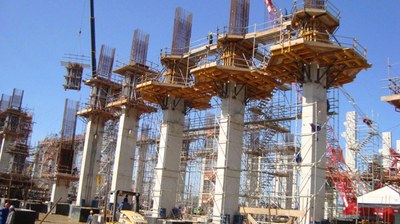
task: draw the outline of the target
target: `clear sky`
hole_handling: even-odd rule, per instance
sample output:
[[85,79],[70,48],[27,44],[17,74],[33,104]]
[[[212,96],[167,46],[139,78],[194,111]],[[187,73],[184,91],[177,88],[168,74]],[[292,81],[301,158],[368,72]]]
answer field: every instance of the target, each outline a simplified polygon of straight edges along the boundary
[[[23,105],[33,110],[35,122],[32,143],[35,143],[50,133],[58,133],[60,129],[65,97],[87,102],[89,93],[86,87],[80,92],[64,91],[62,86],[66,69],[59,64],[65,53],[90,55],[89,4],[89,0],[0,0],[0,89],[0,93],[11,94],[13,88],[25,90]],[[174,9],[179,6],[193,13],[192,41],[203,38],[211,31],[228,24],[230,0],[225,0],[95,0],[96,26],[96,38],[97,50],[102,43],[116,48],[116,60],[127,61],[129,54],[134,29],[138,28],[150,34],[148,60],[159,63],[160,49],[171,45],[173,25]],[[388,93],[383,88],[386,84],[382,79],[387,78],[387,58],[390,57],[393,63],[400,63],[399,45],[400,23],[400,2],[396,0],[334,0],[330,1],[341,10],[341,27],[336,34],[357,38],[368,50],[368,60],[374,66],[366,71],[362,71],[353,83],[344,86],[355,99],[363,111],[369,114],[373,111],[381,129],[393,131],[394,137],[400,139],[400,114],[395,112],[393,107],[386,103],[380,101],[380,96]],[[251,0],[250,24],[264,22],[266,14],[263,0]],[[346,112],[354,108],[341,97],[341,124]],[[277,5],[290,11],[293,0],[275,0]],[[91,72],[86,69],[86,76]],[[400,64],[396,70],[400,72]]]

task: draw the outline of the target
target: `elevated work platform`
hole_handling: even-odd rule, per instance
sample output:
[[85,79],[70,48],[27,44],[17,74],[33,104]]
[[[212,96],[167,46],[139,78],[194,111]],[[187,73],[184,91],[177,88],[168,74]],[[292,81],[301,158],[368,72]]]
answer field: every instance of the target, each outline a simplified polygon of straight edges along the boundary
[[332,33],[336,30],[339,25],[339,15],[333,11],[330,11],[326,9],[326,6],[317,8],[304,6],[303,8],[298,9],[294,15],[291,23],[293,28],[295,29],[299,28],[299,25],[304,21],[315,20],[313,21],[319,24],[324,24],[324,27],[327,32]]
[[301,82],[305,79],[301,71],[304,65],[312,62],[316,62],[322,67],[328,68],[327,73],[321,74],[321,78],[327,75],[327,86],[332,87],[342,86],[343,85],[352,82],[358,73],[362,70],[371,67],[364,56],[360,55],[354,48],[341,47],[328,42],[327,41],[321,42],[317,40],[307,40],[304,38],[300,38],[293,40],[289,40],[280,44],[275,45],[271,47],[272,55],[265,70],[271,77],[280,79],[284,83]]
[[113,114],[106,110],[102,109],[93,108],[87,107],[77,112],[77,115],[84,117],[95,116],[100,116],[104,118],[104,120],[111,120],[115,118],[115,117]]
[[138,63],[131,61],[130,63],[124,66],[118,68],[113,71],[114,73],[119,74],[123,76],[127,76],[129,74],[140,75],[155,74],[158,72],[151,70],[149,66]]
[[110,80],[100,76],[96,76],[84,81],[84,84],[91,87],[96,86],[106,86],[111,88],[114,90],[120,90],[122,86],[121,85],[121,84],[115,81]]
[[242,67],[230,66],[219,65],[215,62],[208,64],[192,69],[191,72],[196,78],[196,82],[195,86],[200,89],[202,89],[212,95],[216,95],[215,86],[215,82],[228,82],[232,81],[238,84],[245,85],[247,88],[247,96],[252,99],[260,99],[272,96],[271,93],[272,91],[279,83],[265,73],[260,70]]
[[137,88],[141,95],[143,99],[152,103],[158,104],[162,106],[166,103],[162,101],[168,96],[172,95],[183,100],[187,106],[197,109],[206,109],[211,107],[209,103],[211,98],[211,96],[195,88],[179,84],[168,83],[164,83],[156,81],[149,81],[138,85]]
[[138,116],[144,113],[149,113],[156,112],[157,109],[147,104],[143,101],[138,93],[136,93],[136,86],[140,81],[144,79],[143,77],[155,77],[157,74],[157,72],[149,68],[149,66],[138,63],[131,61],[130,63],[122,67],[115,69],[113,72],[119,74],[125,78],[124,84],[122,86],[122,94],[118,94],[118,96],[116,99],[112,99],[111,102],[107,103],[106,108],[120,111],[122,106],[134,108],[138,111]]
[[381,101],[385,101],[394,106],[395,106],[396,110],[398,111],[400,108],[400,94],[394,94],[396,95],[391,95],[383,96],[381,97]]

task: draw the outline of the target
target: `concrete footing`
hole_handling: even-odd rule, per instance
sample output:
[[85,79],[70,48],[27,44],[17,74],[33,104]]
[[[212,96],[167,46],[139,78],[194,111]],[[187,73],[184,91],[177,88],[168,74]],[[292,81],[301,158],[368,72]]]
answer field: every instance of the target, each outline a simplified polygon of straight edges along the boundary
[[27,209],[16,209],[15,212],[15,219],[13,223],[14,224],[34,224],[36,219],[38,218],[38,214],[36,211]]

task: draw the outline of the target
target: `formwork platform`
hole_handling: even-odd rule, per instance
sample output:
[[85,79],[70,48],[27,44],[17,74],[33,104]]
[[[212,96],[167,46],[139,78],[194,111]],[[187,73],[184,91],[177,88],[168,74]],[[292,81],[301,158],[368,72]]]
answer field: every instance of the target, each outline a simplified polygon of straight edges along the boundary
[[396,110],[399,110],[400,106],[400,94],[395,94],[397,95],[392,95],[382,96],[381,99],[383,101],[385,101],[394,106],[395,106]]
[[312,62],[317,62],[320,66],[328,68],[329,75],[326,74],[321,74],[321,78],[326,75],[327,75],[327,84],[331,87],[341,86],[348,83],[352,82],[358,73],[362,70],[371,67],[364,56],[360,55],[354,48],[341,47],[325,41],[321,42],[316,40],[307,40],[303,38],[293,40],[289,40],[281,44],[278,44],[271,47],[272,55],[265,70],[271,77],[277,78],[286,83],[301,82],[304,78],[301,72],[304,64],[309,64]]
[[125,76],[128,74],[143,75],[154,74],[158,73],[156,71],[152,71],[149,67],[149,66],[138,63],[131,61],[129,64],[118,68],[113,71],[115,73]]
[[238,84],[246,85],[247,89],[247,96],[252,99],[261,99],[266,97],[270,97],[272,91],[279,83],[265,73],[255,69],[240,67],[218,65],[215,63],[211,63],[196,68],[191,70],[191,72],[196,78],[196,82],[195,86],[200,89],[204,89],[206,91],[210,94],[215,94],[215,82],[220,83],[228,82],[233,81]]
[[144,100],[161,105],[161,107],[164,103],[164,100],[167,96],[172,95],[185,101],[185,104],[192,108],[199,109],[205,109],[210,108],[210,103],[211,96],[204,93],[200,91],[195,88],[185,86],[185,85],[169,83],[163,83],[156,81],[150,81],[138,85],[137,88],[141,95]]

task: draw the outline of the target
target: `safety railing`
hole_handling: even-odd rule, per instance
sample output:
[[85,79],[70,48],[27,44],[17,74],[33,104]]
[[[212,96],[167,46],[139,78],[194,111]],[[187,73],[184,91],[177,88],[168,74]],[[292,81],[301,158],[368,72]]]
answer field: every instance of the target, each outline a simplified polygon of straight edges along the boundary
[[246,68],[246,69],[255,67],[253,60],[249,60],[242,58],[234,57],[227,59],[221,59],[215,60],[217,59],[210,57],[206,57],[208,58],[203,58],[199,60],[196,64],[196,65],[189,67],[189,70],[192,69],[199,67],[205,67],[205,68],[209,66],[222,65],[233,66],[239,68]]
[[362,45],[356,38],[343,36],[320,32],[314,31],[303,31],[298,33],[298,35],[284,35],[281,41],[281,44],[286,43],[290,43],[290,41],[292,41],[302,39],[306,41],[320,42],[325,43],[330,43],[336,46],[338,46],[350,48],[354,49],[359,55],[365,58],[367,57],[367,48]]
[[325,10],[328,12],[337,19],[339,20],[341,15],[340,16],[340,11],[331,1],[327,0],[303,0],[301,1],[296,1],[293,8],[293,12],[296,12],[297,10],[304,9],[311,9],[309,8]]
[[[128,58],[123,58],[115,61],[116,68],[120,68],[126,66],[130,64],[130,59]],[[157,71],[160,67],[160,65],[154,62],[147,60],[146,59],[146,64],[143,66],[146,66],[150,69],[148,70]]]
[[[109,81],[116,84],[122,85],[123,79],[124,78],[120,75],[113,73],[112,73],[109,78],[106,78],[102,76],[97,76],[97,78],[98,78]],[[86,81],[89,80],[93,79],[92,74],[85,74],[85,79]]]
[[390,90],[389,91],[389,95],[395,95],[400,94],[400,77],[396,76],[398,77],[391,77],[383,80],[386,81],[388,83],[386,87],[383,88]]
[[356,38],[330,34],[329,37],[330,41],[336,45],[344,47],[352,48],[365,58],[367,57],[367,48],[360,44],[360,43]]

